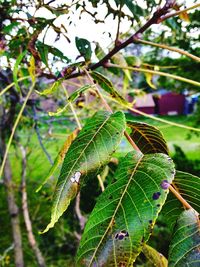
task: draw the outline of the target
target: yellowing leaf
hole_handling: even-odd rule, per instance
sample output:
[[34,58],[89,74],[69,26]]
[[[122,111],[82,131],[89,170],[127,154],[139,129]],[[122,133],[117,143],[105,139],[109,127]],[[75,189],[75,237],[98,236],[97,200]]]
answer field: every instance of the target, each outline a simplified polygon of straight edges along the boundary
[[160,253],[150,246],[145,244],[142,250],[142,251],[147,259],[151,262],[152,262],[154,266],[159,267],[166,267],[168,266],[168,262],[166,258]]
[[35,59],[32,55],[29,63],[30,65],[28,68],[28,70],[32,80],[32,82],[35,82]]
[[43,186],[45,184],[46,184],[49,179],[54,173],[55,171],[63,161],[66,153],[68,150],[71,144],[76,137],[78,133],[78,129],[77,129],[73,131],[67,138],[61,149],[58,154],[53,164],[48,173],[48,174],[41,185],[37,188],[36,192],[39,192]]
[[156,89],[156,87],[153,83],[152,81],[153,75],[153,74],[145,72],[146,81],[151,88]]
[[58,108],[56,112],[48,112],[48,115],[51,116],[57,116],[64,112],[67,108],[70,102],[66,102],[68,103],[62,108]]
[[183,21],[190,22],[190,19],[186,11],[183,12],[179,14],[179,18],[183,20]]

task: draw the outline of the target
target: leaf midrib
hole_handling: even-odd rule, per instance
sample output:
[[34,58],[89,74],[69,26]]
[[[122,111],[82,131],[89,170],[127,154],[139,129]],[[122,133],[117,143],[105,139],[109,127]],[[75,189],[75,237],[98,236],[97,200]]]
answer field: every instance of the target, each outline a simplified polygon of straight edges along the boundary
[[98,245],[97,245],[92,257],[89,263],[88,267],[90,267],[93,261],[96,256],[96,254],[105,237],[113,223],[113,221],[118,210],[120,206],[125,194],[126,194],[127,188],[128,188],[133,176],[134,176],[135,173],[140,163],[143,158],[143,156],[145,155],[141,154],[141,157],[138,161],[133,171],[125,188],[118,203],[116,208],[112,216],[109,224],[105,231],[105,232],[102,237],[101,240],[100,240]]

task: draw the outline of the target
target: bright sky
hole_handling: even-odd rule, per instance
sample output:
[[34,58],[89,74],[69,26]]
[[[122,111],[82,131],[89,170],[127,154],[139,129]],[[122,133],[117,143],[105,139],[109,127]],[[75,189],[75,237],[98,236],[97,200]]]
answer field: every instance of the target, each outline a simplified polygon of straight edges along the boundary
[[[94,42],[99,42],[100,46],[106,51],[115,39],[117,30],[117,21],[113,19],[113,15],[109,15],[105,20],[105,23],[101,23],[95,24],[93,17],[83,12],[79,18],[80,12],[75,11],[75,6],[70,8],[72,24],[69,25],[70,20],[68,20],[69,14],[65,14],[61,16],[54,20],[54,24],[59,27],[63,24],[67,30],[67,37],[71,40],[70,44],[65,37],[61,36],[59,40],[55,42],[56,36],[57,36],[53,29],[49,29],[44,41],[46,44],[51,45],[59,49],[69,58],[73,61],[77,56],[79,54],[76,48],[75,43],[75,37],[84,38],[88,39],[91,43],[93,50],[95,46]],[[56,18],[47,8],[42,7],[34,14],[35,10],[33,8],[29,8],[28,11],[30,14],[39,17],[44,17],[47,19]],[[122,19],[120,26],[120,33],[125,33],[129,31],[135,32],[130,28],[130,22],[126,19]],[[105,5],[100,5],[98,11],[98,19],[103,20],[106,14],[106,10],[107,10]],[[194,0],[178,0],[178,2],[183,4],[187,7],[194,4]],[[71,6],[72,1],[66,0],[55,0],[56,5],[64,3]],[[90,12],[94,12],[92,5],[85,0],[87,3],[87,8]],[[146,8],[143,0],[136,0],[142,8]],[[159,27],[164,27],[161,25],[152,25],[157,33],[159,32]],[[123,11],[131,15],[131,13],[127,7],[123,7]],[[112,0],[108,3],[112,5],[112,7],[116,9],[115,1]],[[42,42],[44,36],[45,30],[40,34],[39,38]],[[19,17],[27,17],[23,12],[19,12]],[[165,0],[161,0],[161,7],[165,2]],[[159,4],[160,0],[154,0]],[[174,57],[178,56],[174,52]],[[147,46],[145,49],[149,49]],[[97,60],[94,57],[93,60]],[[0,60],[3,61],[2,57]]]
[[[117,29],[117,21],[113,20],[113,16],[109,15],[105,20],[105,23],[101,23],[95,24],[94,19],[86,13],[82,13],[80,19],[79,14],[81,13],[76,11],[75,6],[70,9],[74,11],[73,19],[73,23],[69,26],[69,20],[67,20],[68,14],[60,16],[59,18],[54,21],[54,24],[59,27],[62,23],[68,31],[67,35],[71,41],[69,44],[63,35],[57,42],[55,42],[56,36],[55,32],[51,28],[45,38],[45,43],[56,47],[62,51],[65,55],[72,59],[75,59],[78,53],[75,47],[75,37],[77,36],[80,38],[85,38],[89,40],[94,48],[95,46],[93,42],[99,42],[102,48],[106,50],[115,38]],[[40,8],[35,15],[39,17],[44,17],[49,19],[54,17],[51,12],[44,8]],[[120,25],[120,32],[123,33],[130,31],[130,23],[127,19],[123,19]],[[98,11],[98,18],[103,20],[106,14],[106,6],[102,4]],[[193,4],[193,0],[179,0],[178,2],[186,6],[190,6]],[[71,1],[58,0],[54,2],[58,4],[64,3],[70,5],[71,5]],[[143,0],[137,0],[138,4],[143,8],[147,8],[146,7]],[[87,5],[87,9],[92,12],[94,11],[92,6],[89,2]],[[108,2],[115,8],[116,8],[115,2],[112,0]],[[127,7],[123,7],[125,12],[131,14]],[[160,25],[153,26],[158,33]],[[42,34],[38,37],[42,40],[44,34]],[[161,6],[166,2],[161,0]],[[160,2],[160,0],[156,0],[156,2]]]

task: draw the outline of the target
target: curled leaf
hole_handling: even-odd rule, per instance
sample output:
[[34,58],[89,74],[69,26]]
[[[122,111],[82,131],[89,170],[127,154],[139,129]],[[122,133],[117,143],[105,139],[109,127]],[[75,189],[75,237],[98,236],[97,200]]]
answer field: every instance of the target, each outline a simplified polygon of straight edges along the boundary
[[145,244],[142,249],[142,251],[145,256],[154,266],[159,267],[168,267],[168,262],[166,258],[160,253],[156,250],[150,246],[146,244]]
[[157,127],[144,123],[133,121],[127,121],[128,128],[129,127],[130,127],[132,131],[131,131],[130,135],[133,140],[139,148],[144,154],[158,153],[162,153],[169,154],[167,144],[161,132]]
[[102,74],[96,71],[92,71],[91,74],[92,78],[100,85],[102,89],[109,93],[111,97],[115,98],[117,101],[126,105],[130,105],[129,104],[117,91],[114,87],[111,81],[106,77]]
[[44,185],[46,184],[49,179],[54,173],[61,163],[63,162],[65,155],[71,144],[77,135],[78,132],[77,129],[71,133],[67,138],[58,154],[46,177],[42,183],[36,190],[36,192],[39,192],[43,186]]
[[44,91],[40,92],[36,90],[35,91],[37,94],[47,96],[45,95],[54,94],[52,93],[56,92],[60,85],[62,81],[60,80],[58,80],[54,82],[50,87],[50,88],[45,89]]

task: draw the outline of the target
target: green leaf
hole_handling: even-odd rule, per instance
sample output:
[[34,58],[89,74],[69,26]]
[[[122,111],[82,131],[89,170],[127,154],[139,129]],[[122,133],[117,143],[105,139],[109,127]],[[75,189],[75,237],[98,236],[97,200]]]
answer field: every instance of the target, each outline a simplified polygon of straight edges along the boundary
[[142,63],[141,59],[139,57],[133,56],[128,56],[126,57],[125,58],[125,59],[128,65],[131,66],[136,67],[140,67]]
[[73,102],[79,97],[80,97],[81,93],[82,93],[87,90],[91,88],[93,88],[93,86],[91,85],[85,85],[83,86],[72,93],[68,99],[68,101]]
[[170,246],[169,251],[169,258],[168,256],[169,263],[168,267],[175,267],[192,266],[196,267],[200,266],[200,252],[199,254],[200,248],[200,224],[198,216],[193,210],[187,210],[182,212],[180,216],[177,221],[176,227],[175,227]]
[[140,16],[144,16],[145,10],[146,9],[142,9],[138,4],[134,4],[133,1],[129,0],[126,0],[125,2],[126,6],[127,6],[134,16],[134,17],[137,21],[138,22],[139,22],[139,18]]
[[154,266],[159,267],[168,267],[168,262],[166,258],[160,253],[150,246],[145,244],[142,249],[142,251],[145,256]]
[[[200,213],[200,197],[199,199],[200,193],[200,177],[187,173],[179,171],[177,171],[173,183],[177,190],[186,201],[199,213]],[[163,208],[162,213],[165,217],[166,222],[172,230],[178,217],[183,210],[184,210],[182,205],[172,193],[171,192],[168,196],[167,200]]]
[[95,53],[96,56],[100,61],[106,54],[98,42],[96,42]]
[[161,185],[164,179],[170,183],[172,182],[174,170],[174,165],[171,159],[166,154],[154,154],[144,155],[140,152],[135,151],[127,154],[119,165],[115,175],[115,182],[109,185],[106,189],[100,196],[94,209],[86,225],[79,248],[77,257],[77,261],[85,266],[131,266],[142,249],[143,244],[148,240],[157,217],[160,210],[165,201],[168,190],[164,190]]
[[166,141],[165,141],[163,136],[159,129],[157,127],[144,123],[137,122],[133,121],[127,121],[127,126],[131,128],[132,131],[131,131],[130,135],[133,140],[141,151],[145,154],[158,153],[163,153],[167,154],[169,153]]
[[92,88],[92,85],[85,85],[83,86],[75,91],[76,92],[73,92],[67,100],[67,104],[62,108],[58,108],[56,112],[49,112],[49,114],[48,112],[49,116],[57,116],[64,112],[68,107],[70,102],[72,102],[76,100],[80,95],[83,92],[89,89],[90,88]]
[[62,7],[63,6],[59,7],[56,8],[47,4],[46,4],[42,6],[44,7],[50,11],[51,12],[58,17],[59,16],[64,14],[68,14],[69,12],[69,10],[66,5]]
[[77,135],[77,129],[71,133],[67,138],[58,154],[54,161],[54,162],[49,171],[46,177],[43,182],[36,190],[36,192],[39,192],[43,186],[44,185],[46,184],[49,179],[54,173],[61,163],[63,162],[65,155],[69,148],[72,142],[75,138]]
[[52,46],[50,46],[39,41],[37,41],[36,46],[40,54],[42,62],[48,67],[48,54],[50,53],[54,56],[59,58],[65,62],[70,62],[69,58],[64,55],[60,50]]
[[51,221],[44,231],[45,232],[55,224],[67,208],[71,200],[75,197],[78,192],[80,187],[90,178],[96,176],[102,167],[104,165],[108,163],[112,155],[116,149],[123,135],[125,128],[125,118],[123,113],[119,111],[113,114],[101,111],[96,113],[92,118],[90,118],[70,147],[65,157],[64,161],[58,181],[54,198],[51,216]]
[[[123,53],[118,52],[120,53],[118,53],[113,56],[112,57],[112,61],[116,64],[123,67],[128,67],[128,65],[126,60],[122,54]],[[125,69],[123,69],[123,71],[125,75],[129,81],[132,81],[131,75],[129,70]]]
[[18,79],[17,75],[18,77],[19,66],[20,64],[27,52],[27,50],[24,51],[18,56],[14,65],[13,74],[13,80],[15,84],[16,89],[19,91],[20,91],[20,88],[18,84]]
[[12,21],[14,22],[7,24],[9,25],[4,26],[2,30],[4,33],[5,34],[10,34],[12,30],[16,28],[16,27],[20,25],[20,23],[16,21]]
[[83,38],[80,38],[76,37],[75,40],[76,46],[81,55],[82,56],[84,57],[86,61],[90,61],[92,54],[91,45],[89,41]]
[[36,90],[34,91],[38,94],[41,95],[46,96],[50,94],[54,94],[52,93],[56,92],[60,85],[62,81],[62,79],[55,81],[50,87],[41,92],[40,92]]
[[92,77],[101,87],[103,89],[108,93],[109,93],[111,97],[117,100],[117,101],[126,105],[129,104],[116,90],[113,85],[111,81],[106,78],[108,77],[106,77],[100,73],[96,71],[94,71],[89,74],[92,76]]

